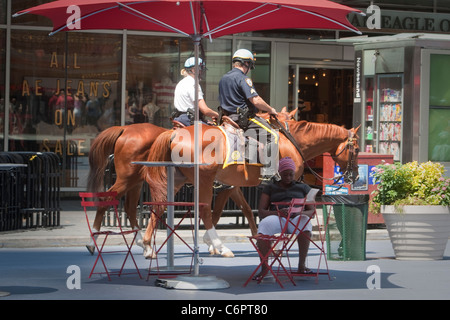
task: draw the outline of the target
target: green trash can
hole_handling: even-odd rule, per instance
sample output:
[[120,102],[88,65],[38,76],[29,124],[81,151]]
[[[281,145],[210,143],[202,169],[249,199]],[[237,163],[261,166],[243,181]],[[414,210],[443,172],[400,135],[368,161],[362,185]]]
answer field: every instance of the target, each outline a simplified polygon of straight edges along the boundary
[[323,216],[325,222],[328,219],[328,225],[326,232],[327,258],[330,260],[351,260],[358,261],[365,260],[366,256],[366,237],[369,199],[369,194],[359,194],[357,195],[322,195],[322,201],[327,202],[332,202],[336,203],[330,207],[329,205],[323,205]]

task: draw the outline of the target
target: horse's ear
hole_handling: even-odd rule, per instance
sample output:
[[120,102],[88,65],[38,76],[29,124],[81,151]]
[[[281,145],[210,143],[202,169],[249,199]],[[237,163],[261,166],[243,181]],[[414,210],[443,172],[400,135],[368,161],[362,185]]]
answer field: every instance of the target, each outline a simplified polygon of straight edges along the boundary
[[287,111],[287,109],[285,105],[281,110],[281,113],[286,113]]
[[354,133],[356,134],[359,130],[361,126],[361,123],[359,126],[354,129]]
[[293,110],[289,113],[290,120],[291,119],[295,119],[295,116],[298,110],[298,108],[297,108]]

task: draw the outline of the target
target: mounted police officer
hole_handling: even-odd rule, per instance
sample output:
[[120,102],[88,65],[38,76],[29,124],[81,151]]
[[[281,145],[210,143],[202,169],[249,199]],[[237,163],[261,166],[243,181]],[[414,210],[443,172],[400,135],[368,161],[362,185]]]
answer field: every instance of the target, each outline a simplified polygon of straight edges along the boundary
[[[258,110],[267,112],[271,115],[277,115],[277,111],[264,101],[258,94],[251,79],[247,75],[249,71],[255,67],[255,60],[253,55],[248,49],[239,49],[234,54],[232,58],[233,68],[223,76],[219,83],[219,97],[221,112],[238,124],[240,128],[246,132],[250,129],[254,129],[258,134],[259,138],[263,132],[267,138],[267,142],[266,146],[269,147],[271,143],[278,139],[277,135],[266,120],[256,116]],[[249,155],[246,155],[247,160]]]
[[[187,126],[192,125],[194,120],[195,90],[195,57],[190,57],[185,61],[184,68],[180,73],[185,77],[176,85],[174,96],[174,105],[177,111],[172,115],[173,119]],[[203,93],[199,84],[198,100],[198,104],[200,117],[201,121],[204,115],[213,118],[218,118],[218,113],[208,107],[203,97]],[[201,58],[199,58],[198,65],[200,69],[199,75],[201,74],[203,67],[203,62]]]

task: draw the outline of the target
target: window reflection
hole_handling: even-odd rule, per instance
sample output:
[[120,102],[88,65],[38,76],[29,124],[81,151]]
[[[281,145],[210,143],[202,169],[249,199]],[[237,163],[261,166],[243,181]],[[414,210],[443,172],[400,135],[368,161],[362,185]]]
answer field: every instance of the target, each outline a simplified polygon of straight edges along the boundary
[[121,35],[80,33],[62,33],[49,37],[46,32],[12,30],[11,35],[11,81],[9,111],[9,151],[30,151],[53,152],[61,156],[65,171],[63,186],[86,186],[86,178],[89,168],[87,158],[91,142],[99,132],[111,126],[120,124],[120,88],[121,52]]
[[271,43],[264,41],[256,41],[240,40],[238,42],[237,49],[241,49],[241,48],[250,50],[253,53],[256,60],[255,69],[251,70],[249,74],[259,95],[267,102],[270,103],[270,63]]
[[67,128],[69,132],[76,134],[99,132],[114,125],[120,125],[120,116],[121,88],[120,84],[122,45],[121,35],[105,34],[100,35],[77,33],[69,33],[67,64],[68,68],[67,93],[70,98],[70,102],[67,106],[69,118],[67,122]]
[[5,108],[5,76],[6,71],[5,69],[6,65],[5,61],[6,57],[6,33],[4,30],[0,30],[0,150],[4,150],[4,142]]
[[[39,26],[47,26],[51,27],[52,23],[50,19],[42,16],[31,14],[26,14],[11,19],[12,24],[18,25]],[[36,6],[53,1],[54,0],[11,0],[11,10],[13,14],[22,10]]]
[[[56,90],[63,88],[64,78],[64,67],[56,67],[51,65],[52,57],[61,57],[64,53],[64,34],[48,37],[46,32],[26,31],[20,31],[12,30],[11,35],[11,81],[9,111],[9,151],[41,151],[49,136],[53,140],[62,139],[63,133],[59,125],[55,125],[55,114],[51,108],[52,104],[52,97]],[[47,137],[36,138],[35,134],[41,134],[44,130]]]
[[125,119],[125,124],[148,122],[160,126],[168,128],[172,127],[170,119],[171,115],[174,110],[173,103],[173,98],[175,87],[179,79],[179,73],[181,68],[180,61],[183,62],[183,56],[188,57],[192,50],[192,43],[189,39],[169,38],[163,39],[160,37],[138,36],[128,36],[127,43],[127,88]]
[[[0,0],[0,24],[6,24],[6,0]],[[5,46],[2,47],[5,48]]]
[[232,59],[232,42],[233,41],[219,38],[212,41],[207,40],[203,41],[204,51],[206,57],[205,61],[207,70],[204,75],[203,81],[200,81],[204,95],[205,100],[209,108],[217,111],[219,104],[218,92],[219,94],[218,85],[221,77],[231,69]]

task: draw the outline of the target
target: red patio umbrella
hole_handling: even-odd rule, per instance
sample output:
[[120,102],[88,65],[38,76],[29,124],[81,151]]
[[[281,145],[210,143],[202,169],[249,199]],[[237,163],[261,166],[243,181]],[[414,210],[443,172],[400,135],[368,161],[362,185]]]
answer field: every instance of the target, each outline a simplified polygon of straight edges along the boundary
[[[126,0],[119,1],[105,0],[59,0],[33,7],[19,12],[12,16],[16,17],[25,14],[34,14],[44,16],[52,20],[53,24],[53,34],[60,31],[107,29],[122,30],[168,31],[177,33],[193,38],[196,66],[198,62],[200,40],[204,37],[218,37],[229,34],[259,30],[282,29],[318,29],[349,30],[360,33],[347,19],[348,13],[361,11],[326,0],[275,0],[271,1],[253,0]],[[199,114],[197,101],[198,93],[198,68],[195,68],[195,136],[194,165],[195,179],[194,183],[195,249],[196,256],[194,260],[194,266],[195,276],[198,276],[198,226],[199,208],[198,203],[199,161]]]
[[143,0],[139,1],[133,0],[114,1],[110,0],[59,0],[20,11],[13,16],[18,16],[25,13],[45,16],[52,20],[55,32],[75,29],[70,24],[74,20],[68,18],[79,9],[80,20],[78,22],[81,29],[122,29],[154,31],[170,31],[190,36],[195,35],[217,37],[229,34],[257,30],[302,28],[303,29],[320,29],[349,30],[359,32],[347,19],[347,13],[360,11],[326,0],[276,0],[272,1],[252,0]]

